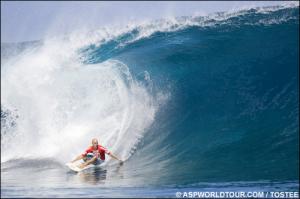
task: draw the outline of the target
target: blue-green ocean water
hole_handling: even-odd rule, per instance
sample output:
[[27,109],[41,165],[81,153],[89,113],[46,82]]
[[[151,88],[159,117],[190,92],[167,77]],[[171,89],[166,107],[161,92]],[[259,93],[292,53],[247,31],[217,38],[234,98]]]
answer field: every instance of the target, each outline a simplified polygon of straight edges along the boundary
[[[20,134],[14,133],[14,126],[18,126],[18,118],[23,118],[1,102],[1,156],[11,153],[9,157],[1,162],[1,197],[35,196],[50,197],[174,197],[177,191],[297,191],[299,187],[299,31],[299,7],[288,8],[276,8],[267,12],[260,12],[256,9],[241,11],[237,14],[221,20],[192,17],[184,17],[177,19],[184,22],[190,20],[195,23],[184,26],[175,24],[172,31],[159,28],[146,37],[138,38],[142,30],[136,27],[100,44],[92,43],[76,49],[81,61],[81,67],[96,66],[114,60],[127,66],[133,79],[146,90],[149,95],[158,98],[162,95],[167,99],[155,113],[154,119],[145,129],[134,126],[137,131],[145,131],[126,160],[124,166],[109,166],[79,174],[69,172],[61,161],[54,157],[24,158],[13,154],[2,140],[11,134],[12,139]],[[1,60],[9,59],[10,49],[8,44],[1,46]],[[13,67],[15,62],[11,62],[7,67]],[[120,140],[126,144],[126,136]],[[34,45],[30,42],[25,49]],[[159,22],[152,23],[159,27]]]

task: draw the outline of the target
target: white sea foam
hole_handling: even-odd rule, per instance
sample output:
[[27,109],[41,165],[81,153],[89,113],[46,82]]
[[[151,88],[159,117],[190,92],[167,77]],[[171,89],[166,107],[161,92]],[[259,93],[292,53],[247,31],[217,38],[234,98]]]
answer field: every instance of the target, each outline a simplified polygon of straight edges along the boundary
[[[295,2],[291,1],[277,6],[257,7],[254,6],[240,7],[224,12],[210,13],[211,14],[196,13],[192,16],[182,17],[170,17],[153,21],[154,20],[145,20],[142,22],[135,23],[134,21],[130,22],[125,26],[116,25],[112,26],[109,26],[95,30],[81,30],[75,31],[67,37],[72,41],[73,47],[86,46],[93,44],[99,47],[101,45],[109,41],[113,40],[117,40],[123,35],[127,33],[131,34],[133,36],[128,39],[119,43],[118,47],[123,47],[129,44],[137,41],[141,39],[147,38],[158,32],[172,32],[184,29],[192,26],[207,27],[213,26],[217,24],[227,24],[229,19],[247,14],[251,10],[258,14],[266,14],[283,9],[290,8],[299,7],[299,2]],[[288,16],[284,15],[278,18],[263,19],[249,23],[247,21],[247,25],[268,25],[282,23],[293,18]]]
[[[13,132],[8,132],[1,138],[1,148],[2,162],[12,159],[19,158],[53,157],[64,162],[69,161],[88,147],[93,137],[99,138],[101,144],[123,159],[127,159],[131,154],[132,149],[137,144],[153,121],[161,100],[166,100],[161,97],[156,100],[153,94],[148,91],[146,87],[135,79],[126,65],[116,60],[109,60],[103,63],[90,65],[83,64],[79,61],[76,49],[80,46],[71,39],[67,40],[60,40],[56,38],[46,41],[40,48],[20,54],[4,64],[1,76],[1,105],[18,116]],[[144,81],[151,81],[149,76]]]

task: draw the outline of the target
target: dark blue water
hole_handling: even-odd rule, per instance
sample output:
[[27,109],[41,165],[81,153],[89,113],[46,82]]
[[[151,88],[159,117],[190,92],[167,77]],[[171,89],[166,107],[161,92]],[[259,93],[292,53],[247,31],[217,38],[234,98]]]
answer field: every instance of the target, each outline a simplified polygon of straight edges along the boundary
[[[172,31],[156,31],[151,36],[132,41],[140,33],[138,28],[106,42],[99,46],[93,44],[83,47],[78,50],[84,64],[96,64],[111,60],[117,60],[127,65],[136,80],[143,84],[149,84],[143,79],[146,72],[151,78],[151,85],[146,86],[154,97],[159,91],[170,95],[168,102],[159,109],[153,122],[126,163],[119,168],[111,167],[81,174],[68,173],[62,164],[52,159],[42,159],[40,171],[37,165],[33,166],[26,160],[12,160],[1,164],[1,196],[17,197],[22,196],[67,197],[110,197],[174,197],[177,191],[275,191],[297,191],[299,187],[299,34],[299,7],[279,9],[264,13],[253,9],[241,12],[241,14],[219,21],[211,19],[207,21],[200,17],[192,20],[198,22],[213,23],[213,25],[192,25]],[[5,121],[7,111],[2,107],[1,121]]]

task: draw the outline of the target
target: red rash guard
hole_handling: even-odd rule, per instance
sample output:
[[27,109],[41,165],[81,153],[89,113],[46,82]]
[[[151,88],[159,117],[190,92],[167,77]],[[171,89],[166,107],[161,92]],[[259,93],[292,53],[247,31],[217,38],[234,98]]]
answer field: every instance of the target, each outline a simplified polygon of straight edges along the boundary
[[105,153],[109,155],[110,153],[107,149],[100,145],[98,145],[98,149],[94,150],[92,146],[87,149],[82,155],[85,156],[89,153],[92,153],[99,158],[99,155],[101,160],[105,160]]

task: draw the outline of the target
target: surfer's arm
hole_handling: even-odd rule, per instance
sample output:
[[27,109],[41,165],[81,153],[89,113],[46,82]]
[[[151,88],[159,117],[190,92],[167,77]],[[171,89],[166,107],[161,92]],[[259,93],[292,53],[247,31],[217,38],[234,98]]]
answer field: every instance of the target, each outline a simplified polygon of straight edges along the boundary
[[110,152],[108,152],[108,156],[109,155],[113,158],[121,162],[124,162],[121,160],[113,154]]
[[71,160],[72,163],[82,159],[84,156],[82,154],[78,156],[72,161]]

